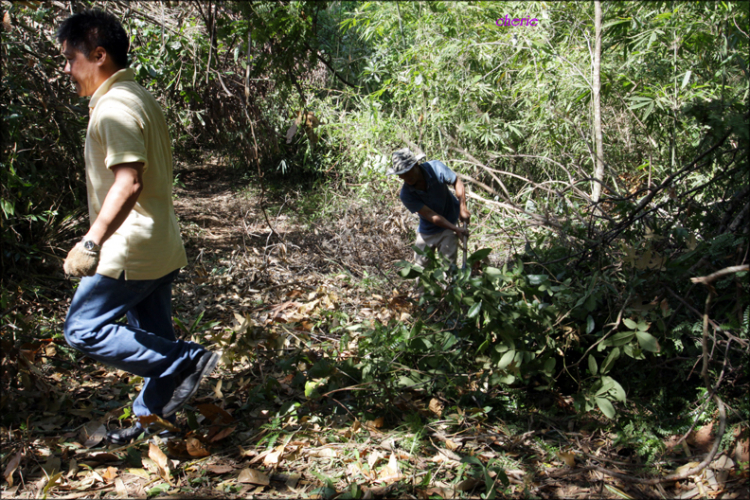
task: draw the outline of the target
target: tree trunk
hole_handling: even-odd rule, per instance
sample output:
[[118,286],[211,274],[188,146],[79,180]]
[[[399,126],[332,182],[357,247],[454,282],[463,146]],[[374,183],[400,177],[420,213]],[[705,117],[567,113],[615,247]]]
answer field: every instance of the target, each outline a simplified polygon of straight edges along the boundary
[[594,2],[595,6],[595,42],[593,68],[592,95],[593,93],[594,119],[593,123],[595,136],[596,160],[594,174],[594,182],[592,188],[592,200],[595,204],[600,200],[604,175],[603,144],[601,122],[601,113],[600,92],[601,88],[600,77],[601,58],[602,22],[602,17],[601,2],[598,0]]
[[209,46],[209,50],[206,73],[206,83],[207,89],[209,83],[211,63],[212,59],[212,55],[214,50],[215,38],[216,5],[214,3],[214,11],[212,16],[211,9],[211,4],[210,1],[207,9],[208,15],[208,19],[207,26],[209,34],[210,39]]

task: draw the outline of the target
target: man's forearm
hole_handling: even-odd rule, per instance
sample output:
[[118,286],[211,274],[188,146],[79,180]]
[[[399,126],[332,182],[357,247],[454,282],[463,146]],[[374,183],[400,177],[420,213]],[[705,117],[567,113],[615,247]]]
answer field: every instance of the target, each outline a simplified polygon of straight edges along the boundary
[[461,208],[466,209],[467,205],[466,206],[465,187],[461,180],[457,178],[455,185],[455,192],[460,204]]
[[429,222],[436,225],[449,230],[455,231],[460,228],[450,222],[444,217],[438,214],[435,214],[428,219]]
[[86,239],[92,240],[100,246],[122,225],[137,202],[139,191],[135,193],[125,188],[117,188],[113,187],[108,193],[103,204],[100,212],[87,234]]
[[101,246],[122,225],[134,207],[142,190],[141,172],[143,164],[134,164],[134,167],[124,166],[117,169],[115,182],[107,193],[101,209],[96,219],[93,223],[85,238]]
[[454,188],[460,205],[459,211],[460,215],[460,220],[467,223],[470,221],[471,214],[468,210],[466,200],[466,192],[465,187],[462,181],[457,178]]

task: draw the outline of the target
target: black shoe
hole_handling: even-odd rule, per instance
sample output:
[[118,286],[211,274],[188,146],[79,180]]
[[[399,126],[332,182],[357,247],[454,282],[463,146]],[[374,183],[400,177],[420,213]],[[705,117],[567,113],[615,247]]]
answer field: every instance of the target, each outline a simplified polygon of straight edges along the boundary
[[107,436],[108,441],[113,444],[120,445],[128,444],[128,443],[142,435],[148,436],[155,434],[161,439],[165,441],[177,436],[177,433],[165,430],[161,431],[155,430],[153,431],[136,426],[133,426],[128,428],[116,429],[108,431]]
[[205,351],[192,369],[188,371],[184,377],[179,383],[168,403],[164,407],[162,411],[164,417],[168,417],[172,415],[182,407],[197,391],[201,381],[204,377],[209,375],[216,367],[221,357],[221,353],[214,353],[209,351]]

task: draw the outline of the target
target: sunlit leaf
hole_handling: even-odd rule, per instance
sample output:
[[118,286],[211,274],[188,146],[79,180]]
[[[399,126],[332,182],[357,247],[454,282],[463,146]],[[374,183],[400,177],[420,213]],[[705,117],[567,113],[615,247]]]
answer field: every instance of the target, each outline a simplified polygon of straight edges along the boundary
[[165,454],[155,445],[153,443],[149,443],[149,449],[148,456],[157,465],[157,472],[161,478],[165,480],[170,486],[173,486],[171,479],[171,476],[169,468],[169,461]]
[[644,331],[636,331],[635,333],[638,340],[639,344],[643,350],[651,352],[660,352],[660,346],[656,338],[652,335]]
[[484,248],[476,251],[470,255],[467,259],[467,263],[472,264],[480,261],[487,257],[493,250],[490,248]]
[[615,409],[611,402],[607,399],[602,397],[596,397],[595,400],[597,405],[600,409],[604,415],[611,419],[615,417],[616,413]]
[[688,85],[692,72],[693,71],[689,70],[686,72],[681,85],[681,89],[683,89]]
[[594,331],[595,326],[595,322],[592,316],[588,314],[586,321],[587,321],[586,331],[587,335]]
[[511,349],[505,353],[501,358],[498,364],[498,368],[502,370],[506,368],[510,365],[514,358],[516,353],[515,349]]
[[590,354],[588,357],[588,363],[589,369],[592,375],[597,375],[598,371],[598,366],[596,360],[593,355]]
[[472,318],[476,317],[479,313],[482,305],[482,301],[478,301],[480,302],[475,303],[469,310],[467,314],[467,318]]

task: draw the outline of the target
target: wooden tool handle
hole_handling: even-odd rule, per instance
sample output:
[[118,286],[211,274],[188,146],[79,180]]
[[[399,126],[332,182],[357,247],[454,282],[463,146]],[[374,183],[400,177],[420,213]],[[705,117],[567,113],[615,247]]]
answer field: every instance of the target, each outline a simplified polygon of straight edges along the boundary
[[[462,269],[466,269],[467,259],[467,236],[465,233],[462,235],[463,243],[463,260]],[[467,228],[467,221],[463,221],[463,229],[466,230]]]

